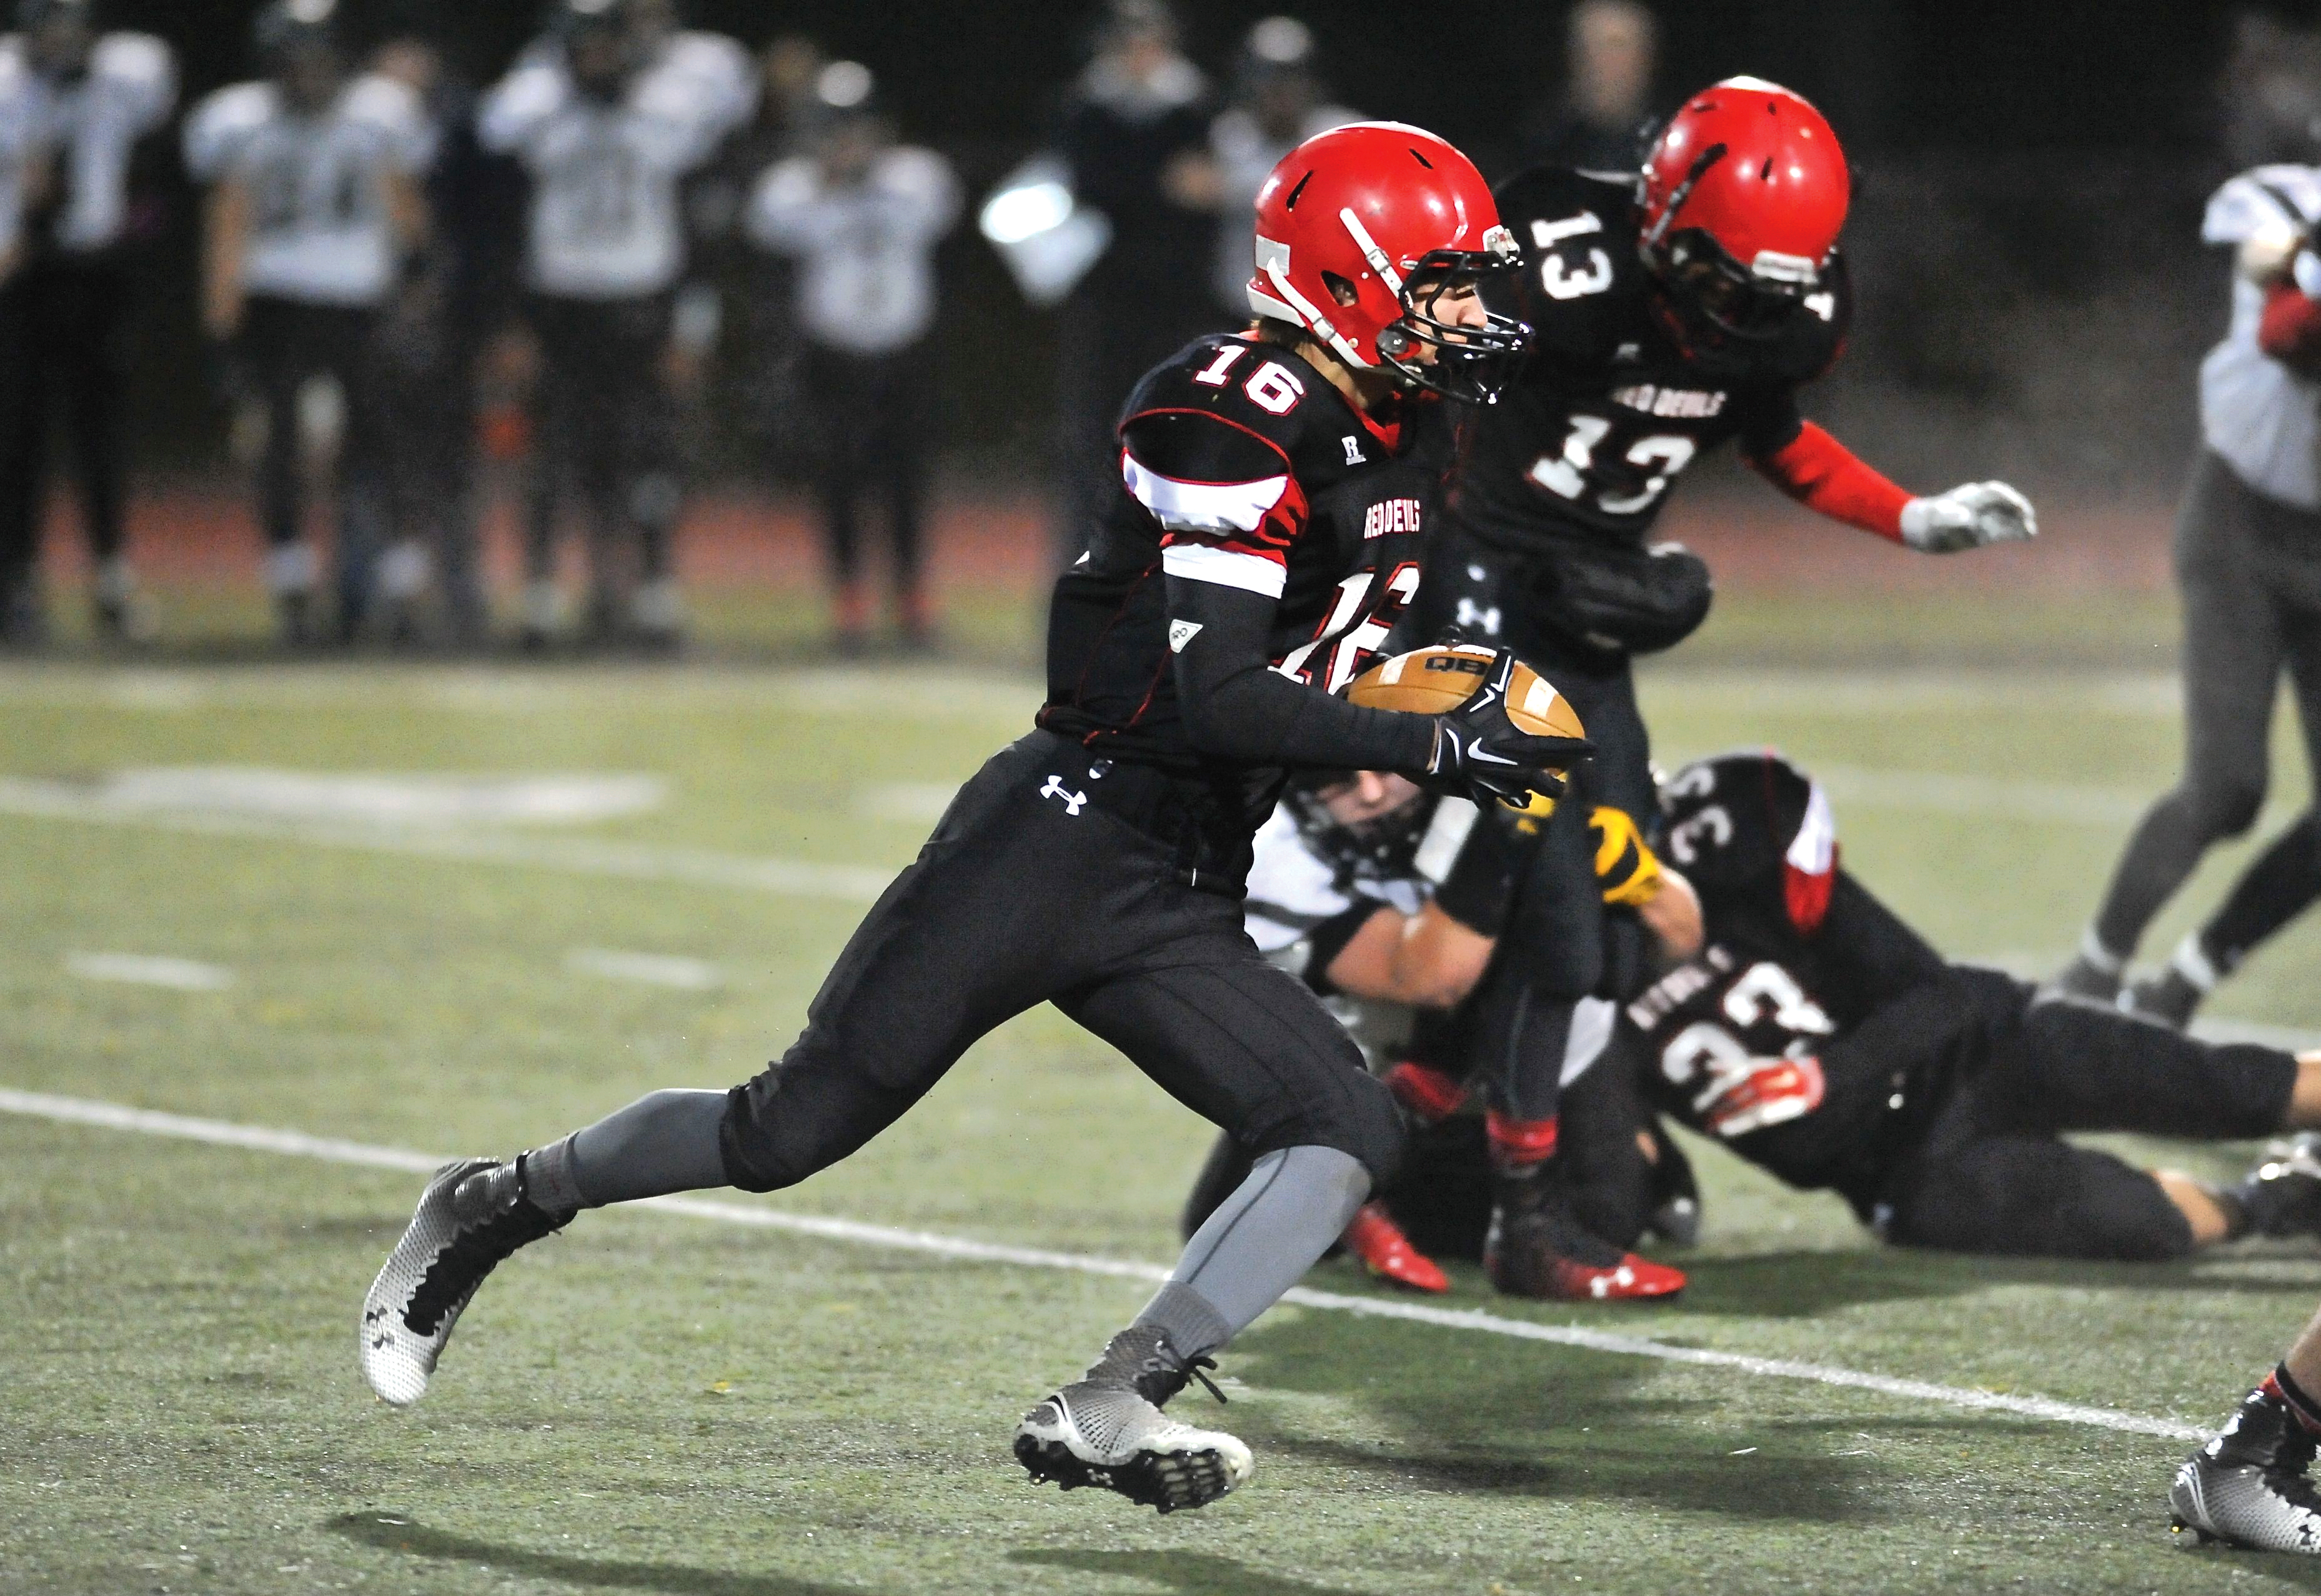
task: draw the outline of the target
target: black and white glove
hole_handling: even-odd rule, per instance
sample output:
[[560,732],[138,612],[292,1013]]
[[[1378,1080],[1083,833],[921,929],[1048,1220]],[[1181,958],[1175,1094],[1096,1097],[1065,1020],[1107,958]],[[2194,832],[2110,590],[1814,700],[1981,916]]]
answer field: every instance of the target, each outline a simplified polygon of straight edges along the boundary
[[2036,533],[2035,513],[2028,499],[2008,485],[1993,481],[1961,485],[1941,494],[1914,498],[1904,506],[1901,514],[1901,540],[1917,552],[1947,553],[1994,544],[2031,540]]
[[1508,685],[1518,661],[1510,650],[1497,650],[1481,685],[1457,709],[1437,716],[1434,748],[1425,774],[1450,789],[1466,791],[1480,802],[1494,798],[1520,809],[1534,793],[1560,798],[1566,789],[1560,770],[1594,751],[1588,739],[1534,736],[1519,730],[1507,716]]

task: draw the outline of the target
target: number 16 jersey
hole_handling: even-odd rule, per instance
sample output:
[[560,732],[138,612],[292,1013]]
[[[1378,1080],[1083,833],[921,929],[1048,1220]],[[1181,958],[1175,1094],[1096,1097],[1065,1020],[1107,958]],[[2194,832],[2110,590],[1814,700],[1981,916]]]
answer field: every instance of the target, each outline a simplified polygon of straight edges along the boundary
[[1834,259],[1824,284],[1770,339],[1726,339],[1716,347],[1678,339],[1652,303],[1653,284],[1639,256],[1633,177],[1542,167],[1511,178],[1497,190],[1501,214],[1525,250],[1522,270],[1488,292],[1495,308],[1518,316],[1534,330],[1520,368],[1497,404],[1479,410],[1452,481],[1448,513],[1482,541],[1518,552],[1538,545],[1642,544],[1679,476],[1700,455],[1734,437],[1756,458],[1785,447],[1802,427],[1795,390],[1825,372],[1838,356],[1851,313],[1851,290],[1842,258]]

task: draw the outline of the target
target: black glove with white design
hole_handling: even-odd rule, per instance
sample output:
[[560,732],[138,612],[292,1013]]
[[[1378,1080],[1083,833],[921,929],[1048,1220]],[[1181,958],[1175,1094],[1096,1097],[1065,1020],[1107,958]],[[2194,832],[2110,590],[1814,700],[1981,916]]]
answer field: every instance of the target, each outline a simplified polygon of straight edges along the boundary
[[1456,709],[1436,717],[1434,745],[1425,774],[1447,788],[1468,793],[1480,802],[1495,799],[1520,809],[1534,793],[1561,798],[1567,787],[1560,771],[1594,751],[1588,739],[1535,736],[1519,730],[1507,716],[1508,685],[1518,661],[1511,650],[1497,650],[1481,685]]

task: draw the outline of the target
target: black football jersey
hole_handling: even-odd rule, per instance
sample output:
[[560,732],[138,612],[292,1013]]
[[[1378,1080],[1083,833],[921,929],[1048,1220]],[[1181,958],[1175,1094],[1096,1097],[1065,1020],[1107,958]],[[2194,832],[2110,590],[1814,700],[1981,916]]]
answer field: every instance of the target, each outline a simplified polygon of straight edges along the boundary
[[1248,335],[1218,334],[1202,337],[1147,375],[1131,394],[1120,427],[1122,482],[1085,555],[1055,585],[1049,627],[1048,696],[1038,723],[1110,757],[1196,774],[1204,766],[1183,731],[1175,690],[1171,627],[1165,576],[1218,583],[1275,597],[1279,606],[1267,651],[1275,670],[1324,691],[1339,691],[1374,659],[1418,588],[1421,536],[1448,457],[1448,422],[1435,404],[1412,401],[1388,421],[1362,413],[1295,352]]
[[1625,1017],[1643,1041],[1650,1095],[1661,1110],[1799,1187],[1834,1187],[1867,1202],[1897,1139],[1939,1087],[1952,1042],[1940,1014],[1923,1014],[1913,994],[1938,991],[1949,966],[1928,945],[1839,866],[1834,819],[1820,786],[1777,756],[1752,752],[1698,762],[1673,776],[1663,856],[1694,884],[1702,902],[1707,936],[1701,953],[1662,975],[1625,1006]]
[[1795,391],[1826,370],[1839,354],[1851,313],[1851,288],[1842,258],[1778,335],[1764,340],[1729,340],[1715,349],[1681,345],[1650,304],[1650,278],[1639,257],[1633,178],[1552,168],[1532,168],[1497,188],[1499,213],[1525,249],[1525,266],[1488,290],[1493,309],[1519,316],[1534,329],[1533,341],[1497,404],[1478,410],[1452,479],[1448,511],[1483,540],[1517,550],[1539,544],[1642,543],[1680,474],[1700,455],[1735,437],[1752,456],[1777,452],[1802,426]]

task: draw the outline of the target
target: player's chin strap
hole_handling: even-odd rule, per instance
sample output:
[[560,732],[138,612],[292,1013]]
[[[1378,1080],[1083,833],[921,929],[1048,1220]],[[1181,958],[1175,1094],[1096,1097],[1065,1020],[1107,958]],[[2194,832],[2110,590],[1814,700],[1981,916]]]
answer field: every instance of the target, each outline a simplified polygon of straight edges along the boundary
[[1400,302],[1403,294],[1405,281],[1393,267],[1389,258],[1374,240],[1352,209],[1341,209],[1339,216],[1368,261]]

